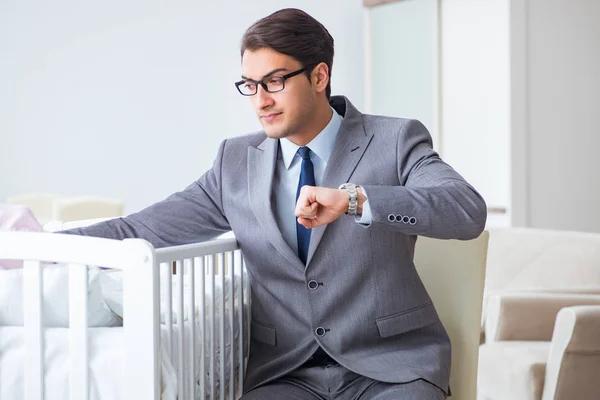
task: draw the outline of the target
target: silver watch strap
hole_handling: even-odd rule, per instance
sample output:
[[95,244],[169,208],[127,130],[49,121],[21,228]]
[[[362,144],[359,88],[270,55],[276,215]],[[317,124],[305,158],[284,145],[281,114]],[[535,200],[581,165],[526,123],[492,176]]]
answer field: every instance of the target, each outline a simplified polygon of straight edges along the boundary
[[358,202],[357,185],[350,183],[345,183],[340,186],[340,189],[346,189],[348,193],[348,209],[346,214],[351,215],[357,215],[358,207]]

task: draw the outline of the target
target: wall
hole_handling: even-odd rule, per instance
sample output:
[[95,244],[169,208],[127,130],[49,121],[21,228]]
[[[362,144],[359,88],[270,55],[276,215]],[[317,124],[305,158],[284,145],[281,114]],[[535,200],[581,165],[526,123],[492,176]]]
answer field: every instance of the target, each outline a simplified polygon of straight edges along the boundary
[[513,78],[512,110],[513,116],[513,186],[520,190],[513,195],[518,211],[515,224],[535,227],[600,232],[600,160],[597,155],[600,144],[600,133],[597,118],[600,107],[600,26],[597,22],[600,18],[600,2],[593,0],[513,0],[511,9],[513,54],[512,68]]
[[256,2],[226,0],[211,3],[186,1],[148,2],[134,0],[94,2],[67,1],[57,2],[3,0],[0,4],[0,202],[9,195],[33,191],[46,191],[67,195],[94,194],[119,198],[125,200],[127,212],[133,212],[185,187],[211,166],[219,143],[225,138],[240,135],[260,128],[247,99],[239,95],[232,84],[240,75],[239,43],[244,30],[256,20],[278,9],[291,6],[304,9],[322,22],[336,39],[336,53],[332,77],[333,94],[346,94],[360,110],[363,106],[363,63],[363,9],[361,0],[299,1],[268,0]]
[[488,226],[501,226],[510,224],[510,106],[509,19],[508,0],[421,0],[395,2],[370,9],[367,40],[367,79],[371,84],[368,99],[374,113],[419,119],[429,128],[434,140],[434,147],[444,159],[477,188],[491,208],[509,210],[506,214],[489,213]]
[[422,0],[418,1],[401,1],[382,5],[368,9],[368,29],[369,72],[366,78],[370,91],[369,101],[370,111],[375,114],[418,119],[428,128],[434,139],[434,146],[439,147],[436,102],[437,100],[437,39],[436,0]]
[[[441,4],[441,65],[442,75],[441,80],[442,106],[441,115],[442,139],[441,146],[444,159],[473,184],[485,199],[490,210],[488,217],[488,226],[506,226],[510,224],[511,201],[510,162],[510,89],[509,0],[443,0]],[[503,214],[498,210],[507,210]]]

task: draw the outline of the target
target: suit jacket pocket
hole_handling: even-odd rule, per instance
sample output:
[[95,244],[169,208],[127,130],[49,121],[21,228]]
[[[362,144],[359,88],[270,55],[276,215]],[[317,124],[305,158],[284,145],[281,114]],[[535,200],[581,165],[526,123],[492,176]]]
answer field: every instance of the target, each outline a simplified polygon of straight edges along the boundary
[[276,346],[276,331],[274,327],[260,322],[253,320],[251,322],[251,338],[253,339],[272,346]]
[[377,319],[376,322],[381,337],[385,338],[420,328],[438,321],[439,319],[434,307],[430,301],[420,306],[398,313]]

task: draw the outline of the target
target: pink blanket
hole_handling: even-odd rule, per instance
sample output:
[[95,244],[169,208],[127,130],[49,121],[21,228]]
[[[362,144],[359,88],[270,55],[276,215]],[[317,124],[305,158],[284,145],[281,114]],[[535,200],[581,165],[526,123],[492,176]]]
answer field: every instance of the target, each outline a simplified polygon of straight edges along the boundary
[[[0,231],[19,231],[40,232],[42,231],[42,227],[35,217],[32,211],[28,207],[20,205],[10,205],[0,204]],[[13,260],[0,260],[0,269],[17,268],[22,268],[22,262]]]

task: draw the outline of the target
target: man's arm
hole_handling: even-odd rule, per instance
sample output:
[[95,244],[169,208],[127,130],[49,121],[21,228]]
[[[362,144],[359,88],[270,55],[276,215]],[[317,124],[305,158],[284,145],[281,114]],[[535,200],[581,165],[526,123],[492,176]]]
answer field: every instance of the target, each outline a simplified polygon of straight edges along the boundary
[[[419,121],[409,120],[401,126],[396,147],[398,163],[397,168],[400,186],[389,186],[361,185],[367,194],[372,217],[371,226],[378,225],[408,234],[448,239],[471,239],[477,237],[484,229],[487,216],[485,201],[458,173],[440,159],[437,153],[433,151],[431,138],[425,127]],[[347,190],[307,187],[301,191],[296,211],[300,223],[308,227],[313,227],[332,222],[346,211],[348,203]],[[359,211],[365,198],[359,194]]]
[[216,159],[212,168],[185,189],[139,212],[123,218],[118,218],[83,228],[78,228],[60,232],[62,233],[118,239],[133,238],[142,238],[148,240],[155,248],[186,244],[208,240],[230,230],[230,226],[224,214],[221,195],[221,167],[225,141],[221,145]]

